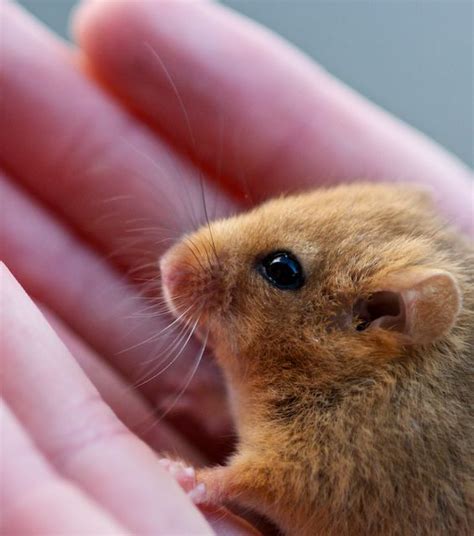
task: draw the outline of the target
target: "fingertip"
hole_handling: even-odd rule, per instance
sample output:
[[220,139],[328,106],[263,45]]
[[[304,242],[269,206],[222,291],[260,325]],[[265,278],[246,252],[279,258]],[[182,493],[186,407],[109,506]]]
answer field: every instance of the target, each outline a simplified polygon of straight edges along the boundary
[[104,2],[100,0],[80,0],[72,9],[69,18],[68,27],[69,25],[69,34],[78,42],[82,42],[83,39],[87,38],[87,29],[96,20],[100,20],[103,11],[109,10],[119,4],[120,0],[113,2]]
[[71,11],[69,19],[69,34],[79,43],[87,42],[89,36],[91,32],[93,33],[96,28],[101,26],[103,20],[113,18],[115,13],[120,11],[131,3],[126,0],[116,0],[112,2],[105,0],[80,0]]
[[[76,5],[71,12],[69,23],[70,32],[77,42],[81,43],[88,39],[90,32],[95,32],[103,20],[109,20],[117,14],[121,14],[123,9],[130,16],[136,7],[133,6],[138,2],[131,2],[128,0],[116,0],[113,2],[106,0],[80,0]],[[192,3],[197,4],[214,3],[213,0],[174,0],[173,4],[184,4],[188,5]],[[156,10],[159,7],[155,5]]]

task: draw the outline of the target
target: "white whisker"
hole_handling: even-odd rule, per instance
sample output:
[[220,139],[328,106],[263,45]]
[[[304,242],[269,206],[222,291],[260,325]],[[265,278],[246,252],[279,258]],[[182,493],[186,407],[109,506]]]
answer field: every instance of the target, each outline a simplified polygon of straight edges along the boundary
[[187,337],[181,348],[172,359],[172,360],[163,367],[154,373],[151,377],[144,379],[141,383],[135,384],[137,388],[157,378],[172,366],[182,354],[186,348],[190,340],[194,333],[196,328],[199,321],[199,317],[194,324]]
[[209,332],[208,330],[203,341],[203,343],[197,358],[194,366],[189,377],[183,386],[178,393],[175,399],[171,405],[167,408],[165,412],[161,414],[156,424],[165,418],[176,405],[183,394],[186,390],[190,384],[196,373],[201,362],[206,348]]
[[186,314],[191,310],[194,305],[193,303],[192,305],[177,317],[169,324],[164,328],[156,333],[154,333],[149,337],[144,340],[137,343],[119,351],[116,355],[120,355],[127,352],[137,348],[154,340],[155,340],[170,329],[172,327],[178,323],[183,317]]

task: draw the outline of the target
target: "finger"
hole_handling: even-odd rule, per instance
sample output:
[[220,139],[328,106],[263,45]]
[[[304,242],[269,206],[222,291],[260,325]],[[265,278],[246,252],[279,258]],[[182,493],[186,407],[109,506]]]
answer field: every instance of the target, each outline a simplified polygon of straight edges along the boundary
[[60,477],[42,456],[7,406],[0,399],[0,419],[2,443],[2,474],[0,490],[0,530],[2,534],[30,535],[49,534],[125,534],[126,530],[78,489]]
[[[11,268],[28,291],[53,311],[115,369],[121,373],[131,386],[137,386],[153,408],[158,410],[155,421],[144,427],[159,436],[165,428],[159,418],[177,398],[183,386],[188,380],[199,349],[191,341],[183,348],[186,338],[180,339],[174,351],[168,350],[182,332],[176,328],[166,329],[170,322],[163,309],[154,302],[140,297],[139,292],[55,217],[33,201],[24,191],[14,187],[8,179],[0,174],[0,196],[2,200],[2,225],[0,229],[0,256]],[[230,417],[225,411],[225,393],[216,365],[212,360],[204,358],[185,394],[194,402],[188,404],[184,414],[177,414],[180,405],[176,404],[167,415],[188,434],[194,430],[200,439],[199,446],[215,454],[222,442],[212,438],[228,435]],[[169,445],[171,452],[175,446]]]
[[[432,187],[446,214],[465,228],[470,227],[472,206],[471,173],[464,165],[433,142],[369,103],[319,68],[284,42],[250,21],[215,3],[203,2],[129,2],[122,0],[114,2],[85,1],[75,19],[76,35],[96,75],[118,95],[182,150],[192,153],[209,171],[215,168],[217,147],[223,175],[235,189],[245,176],[245,184],[256,199],[284,191],[330,182],[366,179],[402,181],[413,181]],[[182,102],[186,109],[188,120],[183,118]],[[173,85],[178,89],[180,97],[176,97]],[[188,132],[189,121],[193,136]]]
[[130,387],[117,372],[112,368],[78,337],[53,313],[45,307],[41,305],[40,310],[87,376],[95,386],[104,402],[110,407],[121,421],[156,451],[173,455],[173,457],[183,459],[196,466],[202,466],[204,462],[203,456],[194,448],[176,431],[165,422],[161,422],[158,426],[154,425],[157,417],[153,409],[137,390]]
[[[216,424],[200,411],[202,407],[215,406],[214,415],[223,415],[223,390],[215,365],[205,358],[185,393],[194,400],[183,408],[176,403],[177,396],[189,381],[199,348],[185,351],[174,359],[182,348],[171,346],[172,354],[163,353],[175,339],[160,337],[162,322],[142,316],[151,303],[129,307],[138,296],[123,287],[123,283],[104,261],[88,254],[76,254],[77,234],[90,239],[125,268],[145,266],[146,290],[153,291],[158,287],[157,260],[162,250],[192,221],[195,225],[203,213],[203,197],[198,180],[188,178],[195,171],[128,114],[124,112],[94,85],[78,73],[69,50],[16,7],[7,4],[2,13],[2,96],[4,104],[0,134],[0,158],[14,177],[48,205],[60,211],[74,231],[61,234],[59,244],[36,230],[29,215],[20,222],[14,210],[10,210],[11,221],[18,223],[22,232],[20,238],[15,224],[8,229],[7,248],[15,260],[14,269],[29,291],[55,311],[102,356],[107,357],[134,382],[139,384],[162,413],[170,409],[169,418],[188,431],[193,431],[203,447],[214,446],[222,452],[222,442],[210,441],[209,434],[228,436],[228,415]],[[210,217],[223,211],[228,198],[219,197],[206,186],[204,196]],[[36,84],[34,80],[48,80],[48,84]],[[168,408],[162,407],[166,397]],[[25,133],[30,133],[26,144]]]
[[[5,4],[2,15],[2,91],[3,109],[0,136],[0,159],[10,172],[48,205],[60,213],[84,236],[88,237],[123,265],[130,266],[155,261],[171,240],[204,220],[203,196],[196,169],[172,151],[168,144],[162,141],[82,75],[73,63],[71,51],[16,6]],[[210,216],[226,209],[227,199],[205,184],[204,196]],[[47,80],[48,84],[39,84],[37,80]]]
[[65,476],[79,483],[82,488],[134,533],[153,534],[172,534],[211,533],[201,514],[190,503],[180,488],[160,467],[156,457],[150,449],[127,430],[104,403],[95,389],[28,297],[3,265],[1,292],[1,311],[4,334],[1,342],[4,359],[4,376],[2,384],[5,399],[51,463]]

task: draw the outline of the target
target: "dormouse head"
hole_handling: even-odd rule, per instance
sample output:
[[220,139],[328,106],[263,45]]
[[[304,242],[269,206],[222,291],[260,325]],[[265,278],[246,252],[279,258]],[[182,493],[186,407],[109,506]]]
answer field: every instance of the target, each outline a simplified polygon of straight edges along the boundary
[[408,349],[432,344],[446,336],[454,326],[461,307],[461,295],[455,275],[441,245],[438,220],[423,193],[397,187],[356,184],[272,200],[245,214],[211,223],[183,239],[168,251],[161,261],[164,294],[173,313],[184,322],[196,322],[201,335],[207,336],[223,366],[237,374],[291,370],[304,371],[309,381],[362,374],[391,360],[401,358]]

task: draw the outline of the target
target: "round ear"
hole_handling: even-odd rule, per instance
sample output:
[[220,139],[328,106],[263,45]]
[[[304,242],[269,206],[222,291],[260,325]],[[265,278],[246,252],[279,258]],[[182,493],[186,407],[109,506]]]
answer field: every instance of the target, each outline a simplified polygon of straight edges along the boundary
[[361,322],[357,329],[361,330],[371,327],[379,327],[400,333],[409,344],[425,344],[430,343],[447,334],[455,324],[461,308],[462,300],[461,293],[456,279],[447,271],[424,268],[404,270],[391,275],[383,282],[382,289],[373,293],[368,299],[359,300],[355,306],[354,311]]

